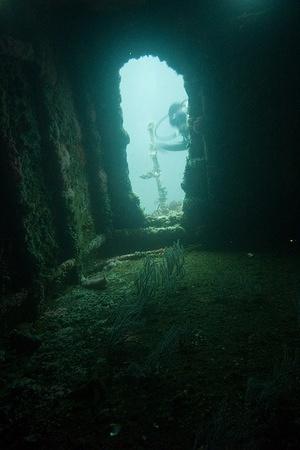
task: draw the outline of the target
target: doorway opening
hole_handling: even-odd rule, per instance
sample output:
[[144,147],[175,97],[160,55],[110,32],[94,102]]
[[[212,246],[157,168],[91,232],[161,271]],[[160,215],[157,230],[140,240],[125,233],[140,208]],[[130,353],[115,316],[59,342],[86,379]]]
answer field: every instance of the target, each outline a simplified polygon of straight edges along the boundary
[[183,76],[179,75],[164,62],[153,56],[145,56],[138,59],[130,59],[120,70],[121,83],[120,81],[121,105],[123,117],[123,126],[130,138],[130,142],[127,147],[127,158],[129,170],[129,175],[133,192],[139,197],[141,207],[146,214],[164,214],[170,211],[181,211],[182,204],[184,197],[184,192],[181,188],[189,145],[188,118],[188,98],[184,86]]

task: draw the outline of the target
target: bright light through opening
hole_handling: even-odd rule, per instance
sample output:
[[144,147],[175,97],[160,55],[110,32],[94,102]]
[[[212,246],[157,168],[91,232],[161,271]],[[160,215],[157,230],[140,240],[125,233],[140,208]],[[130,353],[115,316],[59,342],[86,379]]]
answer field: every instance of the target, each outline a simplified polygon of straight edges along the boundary
[[[123,125],[130,137],[130,143],[127,148],[127,156],[130,180],[132,185],[133,192],[140,198],[141,206],[148,213],[152,213],[159,208],[159,183],[166,194],[166,205],[171,204],[173,208],[181,204],[184,197],[184,193],[181,187],[187,154],[188,143],[187,138],[180,128],[172,127],[169,122],[168,112],[171,105],[175,103],[183,106],[187,111],[187,96],[184,86],[183,78],[156,57],[146,56],[139,59],[131,59],[120,70],[121,81],[120,88],[122,101],[121,106],[123,114]],[[155,144],[157,161],[159,168],[158,172],[153,154],[153,145],[151,151],[151,134],[148,127],[151,122],[162,139],[161,145],[157,146],[157,134],[155,138]]]

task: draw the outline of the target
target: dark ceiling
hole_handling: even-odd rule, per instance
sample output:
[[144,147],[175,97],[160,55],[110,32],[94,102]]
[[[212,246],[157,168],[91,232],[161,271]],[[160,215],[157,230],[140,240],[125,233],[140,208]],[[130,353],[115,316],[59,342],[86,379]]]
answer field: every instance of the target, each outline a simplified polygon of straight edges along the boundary
[[125,9],[140,7],[150,4],[158,3],[152,0],[31,0],[31,3],[38,7],[42,9],[46,8],[47,9],[79,9],[83,11],[106,12],[119,11]]

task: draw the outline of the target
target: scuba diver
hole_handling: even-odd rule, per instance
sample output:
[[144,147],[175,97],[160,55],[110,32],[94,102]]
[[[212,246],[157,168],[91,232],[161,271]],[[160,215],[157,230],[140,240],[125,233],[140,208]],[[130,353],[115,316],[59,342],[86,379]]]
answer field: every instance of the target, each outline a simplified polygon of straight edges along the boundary
[[[158,121],[155,126],[155,130],[156,146],[158,150],[177,151],[181,151],[188,150],[190,143],[190,138],[188,126],[187,99],[182,102],[178,102],[174,103],[169,107],[168,114]],[[159,134],[158,131],[161,126],[165,121],[167,119],[169,119],[169,124],[174,128],[176,128],[176,132],[171,135],[165,136]],[[181,139],[178,142],[178,137]]]
[[[148,131],[150,136],[149,155],[152,161],[152,170],[140,176],[143,180],[155,179],[158,195],[158,204],[157,211],[162,212],[166,211],[167,201],[167,190],[163,184],[161,178],[161,172],[158,157],[158,151],[162,150],[173,151],[185,151],[189,149],[190,139],[188,124],[187,103],[187,99],[182,102],[178,102],[174,103],[169,107],[168,114],[161,118],[157,123],[151,122],[148,126]],[[160,127],[167,119],[172,127],[176,129],[176,132],[169,135],[160,135],[158,131]]]

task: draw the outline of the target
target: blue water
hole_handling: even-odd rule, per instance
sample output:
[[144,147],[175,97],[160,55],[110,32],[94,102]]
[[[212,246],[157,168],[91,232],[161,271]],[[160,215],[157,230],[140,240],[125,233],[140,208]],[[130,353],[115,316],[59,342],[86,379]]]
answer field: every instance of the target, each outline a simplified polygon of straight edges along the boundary
[[[121,106],[123,114],[123,125],[130,137],[130,143],[127,148],[127,158],[129,169],[129,175],[133,191],[140,199],[141,206],[147,214],[155,211],[157,207],[158,194],[154,178],[143,180],[140,176],[152,171],[152,161],[149,155],[150,137],[147,129],[149,122],[157,122],[166,115],[171,104],[175,102],[181,102],[187,98],[183,77],[179,75],[164,62],[160,61],[157,57],[147,56],[138,59],[131,59],[120,70],[121,81],[120,88],[122,101]],[[161,172],[161,181],[168,191],[167,202],[176,201],[183,201],[184,193],[180,185],[182,181],[188,151],[174,152],[167,151],[163,152],[159,151],[158,156]],[[175,130],[168,123],[166,119],[158,130],[162,136],[173,134]]]

